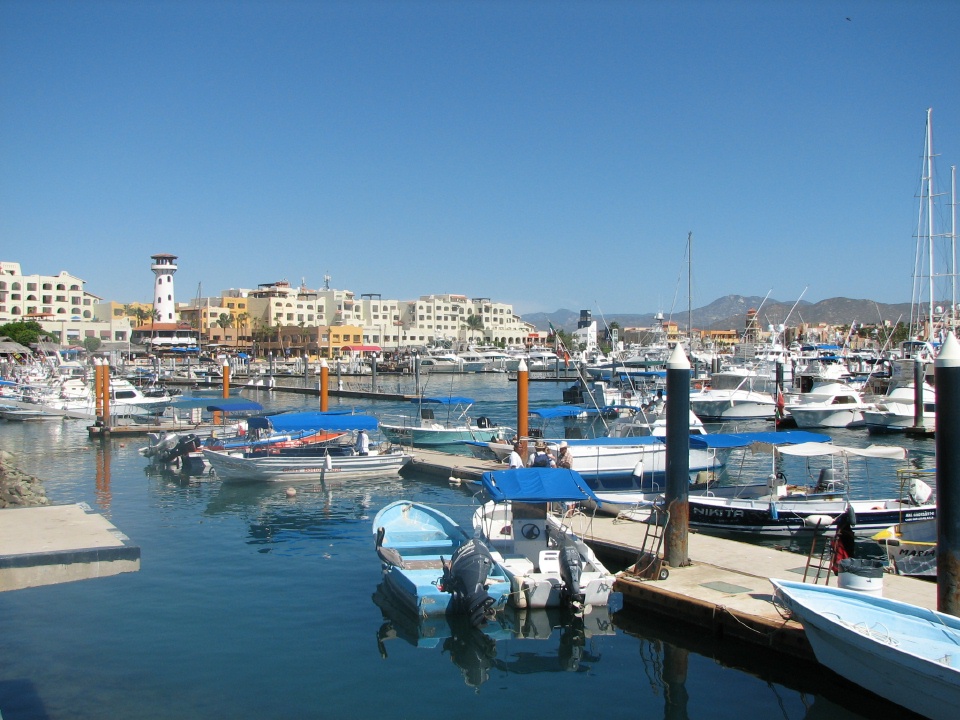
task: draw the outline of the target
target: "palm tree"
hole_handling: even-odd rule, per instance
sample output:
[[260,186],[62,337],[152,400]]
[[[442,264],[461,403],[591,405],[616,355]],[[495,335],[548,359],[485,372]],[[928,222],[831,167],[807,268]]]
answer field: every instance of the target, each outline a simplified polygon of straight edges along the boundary
[[218,317],[216,324],[224,331],[233,325],[233,318],[230,314],[226,313],[221,313]]
[[248,313],[244,312],[234,316],[234,322],[237,328],[237,346],[239,349],[239,343],[241,334],[247,334],[243,332],[246,328],[247,323],[250,317]]
[[482,333],[485,328],[482,317],[478,314],[474,315],[469,315],[466,319],[466,326],[471,332],[471,338],[475,332],[480,332]]

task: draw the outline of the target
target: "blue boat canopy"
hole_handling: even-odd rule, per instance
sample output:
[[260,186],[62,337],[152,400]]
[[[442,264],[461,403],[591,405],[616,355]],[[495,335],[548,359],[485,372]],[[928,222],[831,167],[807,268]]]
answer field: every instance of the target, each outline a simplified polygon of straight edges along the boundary
[[411,400],[411,402],[418,403],[428,403],[452,405],[471,405],[475,402],[472,398],[452,396],[453,397],[431,397],[415,398]]
[[832,441],[830,437],[822,434],[805,431],[794,431],[774,432],[763,432],[734,433],[730,434],[722,433],[690,436],[690,446],[695,448],[725,449],[730,448],[745,447],[755,443],[763,443],[771,445],[795,444],[813,442],[823,443]]
[[589,411],[586,409],[578,406],[570,405],[562,405],[558,406],[531,410],[529,414],[544,419],[551,419],[567,417],[576,417]]
[[231,412],[263,412],[263,406],[259,403],[241,397],[222,398],[197,397],[193,398],[186,398],[172,402],[170,406],[178,410],[190,410],[198,408],[210,411]]
[[485,472],[482,477],[482,483],[488,494],[494,502],[514,501],[529,502],[558,502],[592,500],[599,505],[600,501],[582,477],[575,471],[568,469],[544,468],[522,468],[508,470]]
[[252,418],[247,422],[249,430],[262,429],[271,429],[276,432],[329,431],[339,431],[376,430],[378,426],[378,421],[376,417],[365,415],[354,415],[340,412],[324,413],[317,411],[288,413],[271,416]]

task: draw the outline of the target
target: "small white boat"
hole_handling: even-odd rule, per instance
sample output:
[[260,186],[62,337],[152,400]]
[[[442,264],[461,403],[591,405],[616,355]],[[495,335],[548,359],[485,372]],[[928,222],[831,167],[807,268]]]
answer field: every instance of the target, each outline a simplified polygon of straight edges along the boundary
[[[582,478],[571,469],[525,468],[485,473],[482,477],[483,488],[491,499],[474,513],[473,526],[485,540],[506,572],[511,582],[511,603],[520,608],[544,608],[568,605],[577,611],[589,606],[606,606],[615,578],[602,564],[591,549],[564,523],[563,503],[596,501],[596,497]],[[560,516],[552,514],[549,506],[556,503],[561,507]]]
[[[512,429],[495,425],[487,417],[479,417],[474,423],[467,414],[475,401],[471,398],[451,396],[452,397],[423,397],[412,400],[418,407],[419,418],[404,417],[391,422],[380,422],[381,432],[392,442],[409,447],[427,447],[458,446],[464,441],[480,441],[480,440],[505,442],[513,433]],[[446,408],[446,418],[437,418],[435,408]]]
[[859,392],[846,383],[835,381],[815,383],[810,391],[799,395],[795,402],[786,402],[785,409],[788,415],[793,418],[798,428],[841,428],[858,426],[864,424],[864,411],[872,408],[872,405],[864,402]]
[[772,579],[776,597],[802,625],[819,663],[869,691],[918,714],[935,719],[955,718],[960,704],[960,619],[943,613],[853,590]]
[[[269,446],[254,450],[232,451],[203,448],[203,457],[218,477],[225,482],[283,482],[395,475],[414,457],[387,443],[382,443],[367,454],[359,454],[349,445],[276,448]],[[329,422],[322,429],[328,431],[359,432],[376,430],[377,419],[368,415],[329,415]]]
[[774,418],[776,413],[776,401],[771,393],[757,392],[746,389],[705,389],[698,393],[690,394],[690,408],[703,421],[716,421],[770,419]]

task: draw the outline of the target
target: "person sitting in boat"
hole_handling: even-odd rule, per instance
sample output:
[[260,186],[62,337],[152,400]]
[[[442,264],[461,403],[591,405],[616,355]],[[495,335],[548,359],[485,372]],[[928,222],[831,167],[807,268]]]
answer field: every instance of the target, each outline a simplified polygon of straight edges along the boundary
[[549,451],[545,442],[541,441],[537,441],[535,448],[536,451],[530,464],[534,467],[556,467],[556,460]]
[[522,450],[522,444],[518,441],[514,443],[512,452],[510,454],[508,461],[508,466],[510,469],[523,468],[524,466],[522,458],[520,454]]
[[357,455],[365,456],[369,455],[369,438],[365,430],[361,429],[358,432],[355,444],[355,450]]
[[573,459],[568,447],[568,443],[566,441],[562,441],[559,446],[559,452],[556,461],[556,467],[568,469],[572,468]]

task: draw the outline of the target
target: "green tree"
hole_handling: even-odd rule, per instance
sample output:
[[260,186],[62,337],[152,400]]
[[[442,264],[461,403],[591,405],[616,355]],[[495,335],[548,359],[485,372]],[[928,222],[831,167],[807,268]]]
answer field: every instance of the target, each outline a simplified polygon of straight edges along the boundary
[[82,345],[89,353],[93,353],[100,349],[102,343],[100,339],[93,336],[89,336],[84,338]]
[[485,328],[482,317],[478,314],[470,315],[466,318],[466,325],[472,338],[477,333],[482,333]]
[[44,335],[44,331],[37,321],[22,321],[10,323],[0,326],[0,336],[6,336],[15,342],[28,347],[32,344],[38,342],[40,337]]

